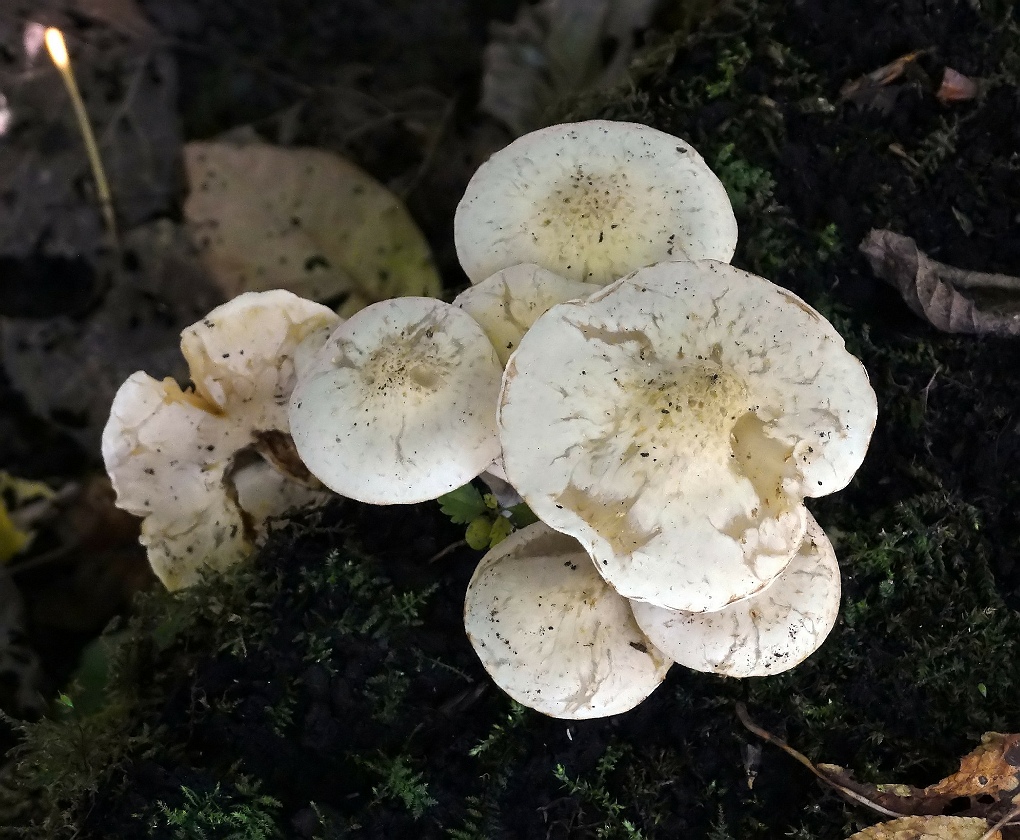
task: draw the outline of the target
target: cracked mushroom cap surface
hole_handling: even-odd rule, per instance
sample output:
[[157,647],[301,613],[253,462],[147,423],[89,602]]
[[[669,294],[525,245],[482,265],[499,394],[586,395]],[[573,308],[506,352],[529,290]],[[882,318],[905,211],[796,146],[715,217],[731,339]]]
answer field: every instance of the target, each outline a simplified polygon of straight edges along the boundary
[[570,719],[598,718],[625,712],[642,702],[663,680],[671,662],[650,643],[636,623],[629,602],[614,591],[596,571],[588,555],[577,541],[538,522],[510,535],[482,558],[468,586],[465,602],[465,627],[470,641],[491,678],[516,701],[551,717]]
[[264,497],[256,514],[243,510],[230,472],[240,452],[252,453],[262,432],[287,432],[286,403],[295,380],[293,358],[302,342],[322,340],[324,329],[334,327],[340,320],[330,309],[281,290],[240,295],[182,332],[182,349],[189,363],[196,390],[184,392],[172,378],[161,381],[137,371],[118,389],[102,439],[102,455],[117,496],[117,506],[143,518],[141,539],[153,569],[170,591],[195,583],[204,567],[222,569],[249,556],[262,513],[279,514],[298,503],[314,502],[322,497],[312,489],[283,480],[281,494],[275,501]]
[[505,473],[536,515],[557,530],[574,535],[591,554],[600,572],[623,596],[666,608],[696,612],[715,610],[763,589],[783,570],[799,548],[807,524],[802,498],[836,492],[848,483],[862,461],[875,424],[877,402],[862,364],[845,350],[842,339],[826,320],[793,294],[765,280],[717,261],[664,263],[637,271],[584,301],[556,305],[531,327],[507,365],[498,415]]
[[652,643],[677,663],[695,670],[734,677],[769,676],[794,668],[819,648],[833,627],[839,611],[841,586],[839,568],[830,542],[818,523],[808,514],[806,535],[796,555],[784,571],[763,591],[713,612],[695,613],[667,610],[642,602],[632,602],[635,619]]
[[594,120],[550,126],[524,135],[490,157],[474,174],[455,213],[454,234],[459,261],[473,283],[478,283],[498,271],[520,263],[534,263],[569,279],[604,285],[636,269],[665,260],[714,259],[729,262],[737,242],[737,224],[725,188],[700,155],[685,141],[660,131],[634,123]]
[[526,332],[537,319],[555,304],[586,297],[598,291],[602,286],[567,279],[534,264],[522,264],[502,270],[458,295],[453,303],[467,312],[480,324],[492,343],[500,362],[504,366]]
[[494,418],[503,368],[482,328],[463,310],[435,299],[407,297],[375,303],[354,315],[332,334],[313,365],[294,390],[290,407],[290,427],[298,453],[313,474],[336,493],[371,504],[403,504],[430,500],[467,483],[488,467],[500,453]]

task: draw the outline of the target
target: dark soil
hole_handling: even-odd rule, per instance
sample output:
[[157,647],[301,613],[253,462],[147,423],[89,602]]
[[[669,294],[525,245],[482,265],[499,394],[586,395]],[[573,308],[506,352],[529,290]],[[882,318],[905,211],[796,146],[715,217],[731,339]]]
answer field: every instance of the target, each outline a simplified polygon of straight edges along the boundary
[[[867,781],[930,784],[949,773],[986,731],[1020,731],[1020,469],[1020,347],[1012,340],[942,334],[912,315],[893,290],[874,277],[856,247],[869,229],[886,227],[914,238],[932,257],[963,268],[1020,274],[1020,21],[1013,6],[936,0],[774,3],[743,0],[676,41],[672,59],[649,65],[632,87],[566,103],[564,117],[630,119],[682,136],[698,148],[729,186],[742,228],[736,263],[792,289],[830,318],[865,364],[879,397],[880,421],[866,463],[848,490],[810,505],[836,547],[845,576],[842,618],[821,651],[787,675],[739,682],[674,668],[663,686],[635,711],[605,720],[570,722],[548,719],[512,704],[488,679],[463,636],[462,593],[479,555],[466,549],[428,560],[463,535],[431,505],[379,510],[341,501],[277,534],[251,567],[174,599],[156,592],[140,599],[129,636],[120,645],[107,711],[32,729],[5,802],[21,802],[19,821],[41,820],[40,838],[77,826],[81,837],[650,838],[841,838],[881,818],[820,787],[805,768],[741,728],[734,707],[744,701],[753,719],[818,762],[839,763]],[[451,259],[450,218],[480,143],[471,111],[486,17],[472,5],[449,2],[430,15],[411,2],[379,17],[377,4],[313,4],[305,21],[272,3],[220,5],[201,28],[210,44],[182,53],[184,116],[190,134],[207,134],[227,121],[267,119],[338,52],[372,63],[368,43],[385,44],[392,55],[417,47],[422,80],[458,101],[448,143],[459,155],[449,174],[429,174],[409,197],[453,287],[462,281]],[[348,149],[379,177],[395,177],[420,165],[422,151],[397,129],[378,145]],[[844,100],[841,86],[907,53],[924,51],[899,79]],[[945,66],[983,81],[978,99],[942,105],[934,95]],[[31,451],[20,446],[15,464],[32,473]],[[222,43],[230,60],[218,65],[207,46]]]

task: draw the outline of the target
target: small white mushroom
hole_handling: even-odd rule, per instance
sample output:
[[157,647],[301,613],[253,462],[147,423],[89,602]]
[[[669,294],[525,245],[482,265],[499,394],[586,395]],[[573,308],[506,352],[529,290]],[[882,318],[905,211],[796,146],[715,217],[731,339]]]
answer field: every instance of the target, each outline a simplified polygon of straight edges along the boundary
[[460,263],[474,284],[501,270],[520,263],[535,263],[566,278],[604,285],[640,267],[663,261],[710,258],[728,262],[733,257],[738,227],[724,186],[693,147],[669,134],[634,123],[595,120],[543,128],[521,137],[492,156],[473,176],[455,214],[454,237]]
[[493,348],[479,325],[463,310],[435,299],[407,297],[380,302],[361,310],[334,332],[294,391],[290,408],[290,427],[298,453],[314,476],[339,494],[372,504],[414,503],[435,498],[469,482],[490,465],[499,454],[495,414],[502,370]]
[[720,262],[668,262],[640,270],[584,301],[559,304],[535,322],[506,366],[499,416],[505,473],[538,517],[556,529],[575,536],[592,555],[600,572],[622,595],[666,608],[697,612],[715,610],[763,589],[783,570],[800,545],[806,526],[802,498],[836,492],[847,484],[862,461],[876,418],[876,400],[864,369],[829,323],[800,299],[769,282]]
[[538,318],[556,304],[589,296],[601,289],[599,285],[570,280],[533,264],[522,264],[502,270],[458,295],[453,303],[467,312],[480,324],[492,343],[500,361],[504,366],[521,338]]
[[833,627],[838,614],[840,601],[840,572],[832,546],[821,527],[808,514],[806,538],[787,568],[763,591],[713,612],[693,613],[667,610],[642,602],[632,602],[635,618],[643,631],[656,646],[677,663],[696,670],[734,677],[767,676],[790,670],[818,649]]
[[340,319],[327,308],[282,290],[244,294],[221,306],[182,333],[182,350],[188,360],[196,391],[183,391],[173,379],[158,381],[142,372],[134,373],[117,391],[102,439],[102,453],[121,508],[143,518],[141,539],[153,569],[171,591],[197,582],[202,568],[222,569],[248,556],[263,515],[283,513],[293,502],[321,500],[321,494],[286,479],[278,485],[287,489],[273,499],[263,496],[256,516],[240,507],[232,477],[236,459],[241,452],[254,453],[263,433],[288,432],[286,406],[295,378],[293,356],[304,341],[322,341],[322,329],[336,326]]
[[465,627],[470,640],[485,669],[505,692],[522,704],[555,718],[578,719],[602,717],[622,713],[641,703],[662,681],[671,663],[648,640],[636,624],[629,603],[605,582],[577,541],[538,522],[512,534],[483,557],[468,586],[465,604]]

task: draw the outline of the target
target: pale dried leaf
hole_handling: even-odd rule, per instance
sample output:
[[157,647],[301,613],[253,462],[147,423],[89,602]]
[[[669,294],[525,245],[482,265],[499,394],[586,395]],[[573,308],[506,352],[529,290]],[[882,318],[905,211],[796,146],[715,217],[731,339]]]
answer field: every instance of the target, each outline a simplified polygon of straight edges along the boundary
[[[985,819],[947,816],[910,816],[874,825],[851,836],[848,840],[982,840],[989,827],[988,823]],[[1001,832],[995,831],[987,840],[1001,840]]]
[[[490,43],[485,47],[483,87],[480,109],[502,121],[519,136],[543,124],[543,113],[556,101],[567,95],[598,87],[610,86],[622,78],[634,53],[636,32],[648,27],[659,0],[542,0],[536,5],[523,4],[514,24],[492,24]],[[604,57],[603,46],[610,43],[614,48],[608,61]]]
[[[184,212],[208,268],[228,298],[244,292],[281,288],[320,302],[348,295],[361,305],[401,295],[437,296],[442,286],[427,243],[400,200],[356,166],[330,152],[313,149],[286,149],[264,144],[190,143],[184,149],[190,191]],[[344,307],[344,314],[352,314],[351,306]]]
[[[913,239],[885,230],[872,230],[859,246],[876,274],[897,288],[910,308],[937,328],[946,332],[1020,336],[1020,278],[1007,275],[967,271],[934,261],[918,249]],[[967,289],[970,295],[964,295],[958,289]],[[983,297],[980,304],[976,295]]]

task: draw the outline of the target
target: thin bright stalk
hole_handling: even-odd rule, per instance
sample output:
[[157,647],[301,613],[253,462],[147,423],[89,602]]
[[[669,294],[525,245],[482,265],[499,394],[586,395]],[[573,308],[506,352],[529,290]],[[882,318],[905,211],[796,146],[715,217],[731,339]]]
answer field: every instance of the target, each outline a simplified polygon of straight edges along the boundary
[[59,29],[51,27],[45,30],[45,43],[50,56],[61,75],[70,96],[76,117],[85,145],[96,186],[97,193],[108,230],[116,246],[118,239],[118,234],[111,193],[99,153],[98,147],[71,65],[64,38]]

